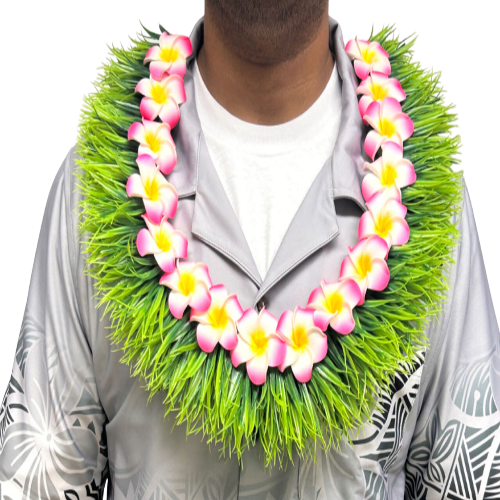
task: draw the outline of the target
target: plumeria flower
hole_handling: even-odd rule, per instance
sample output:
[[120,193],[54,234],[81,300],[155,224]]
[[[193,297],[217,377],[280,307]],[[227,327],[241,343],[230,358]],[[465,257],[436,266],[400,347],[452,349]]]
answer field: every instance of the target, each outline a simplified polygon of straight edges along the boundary
[[407,114],[403,113],[400,103],[394,97],[385,97],[381,102],[375,101],[369,105],[363,117],[370,126],[374,129],[369,132],[366,138],[364,145],[366,153],[374,160],[375,155],[382,144],[387,141],[393,141],[403,147],[403,141],[409,138],[413,134],[414,128],[413,122]]
[[321,285],[311,292],[308,302],[307,307],[314,310],[314,317],[315,323],[322,331],[326,330],[328,323],[337,332],[345,335],[351,333],[355,325],[352,310],[361,300],[361,291],[358,284],[352,279],[345,278],[333,283],[329,283],[324,280],[321,281]]
[[348,247],[349,255],[342,261],[340,274],[340,278],[351,278],[357,283],[361,291],[361,298],[357,305],[363,305],[367,289],[379,291],[385,289],[389,282],[390,274],[387,264],[385,260],[388,254],[389,248],[385,240],[376,235],[372,235],[359,241],[353,248]]
[[371,71],[375,71],[388,76],[391,72],[391,66],[389,60],[389,54],[381,47],[380,43],[360,40],[356,36],[355,40],[350,40],[347,44],[345,49],[351,60],[354,60],[354,68],[357,76],[362,80],[367,78]]
[[[393,97],[399,102],[400,102],[406,99],[406,95],[399,81],[395,78],[388,78],[385,74],[374,71],[372,71],[371,75],[364,79],[357,88],[356,92],[362,96],[359,102],[359,108],[361,117],[364,117],[367,109],[370,104],[375,101],[381,101],[387,97]],[[368,123],[364,120],[365,124]]]
[[273,315],[264,308],[258,313],[252,308],[246,310],[237,323],[238,333],[238,341],[237,345],[231,352],[231,359],[234,366],[237,367],[242,363],[246,363],[246,367],[249,378],[256,385],[262,385],[266,380],[268,367],[275,367],[280,365],[284,361],[286,353],[286,346],[280,335],[276,332],[278,321]]
[[387,191],[375,193],[366,203],[368,209],[360,218],[358,229],[358,235],[360,240],[370,235],[376,234],[385,240],[389,248],[393,245],[404,245],[408,241],[410,233],[408,224],[405,218],[408,209],[397,199],[390,196]]
[[208,353],[212,352],[219,342],[224,349],[231,350],[235,348],[238,342],[236,323],[243,314],[243,310],[235,294],[229,295],[224,285],[220,284],[211,287],[209,291],[211,296],[211,304],[208,310],[204,312],[198,311],[194,309],[191,310],[190,321],[195,321],[199,322],[197,329],[197,340],[199,345],[202,350]]
[[173,316],[178,319],[181,319],[186,308],[188,306],[201,312],[207,311],[211,303],[211,296],[209,290],[212,285],[211,279],[209,275],[208,267],[203,263],[197,263],[186,261],[178,261],[177,266],[172,272],[164,274],[160,279],[159,283],[166,286],[171,289],[168,298],[168,305]]
[[314,310],[297,307],[293,312],[289,310],[285,311],[281,316],[278,323],[277,330],[286,344],[286,354],[284,360],[279,366],[280,371],[284,371],[290,365],[296,380],[302,383],[308,382],[311,378],[313,364],[322,361],[326,356],[328,349],[328,338],[314,322]]
[[141,155],[136,159],[139,169],[139,174],[135,173],[130,176],[126,185],[126,192],[129,197],[142,197],[147,214],[153,223],[159,224],[163,216],[170,218],[174,217],[177,209],[178,197],[176,190],[164,177],[152,157],[148,155]]
[[179,120],[180,116],[179,104],[184,103],[186,98],[183,79],[178,75],[174,74],[164,76],[160,81],[156,80],[152,77],[140,80],[136,87],[135,91],[144,95],[141,101],[140,110],[143,117],[147,120],[154,120],[158,117],[165,123],[169,125],[171,129],[175,127]]
[[397,144],[389,140],[382,145],[382,155],[375,162],[371,163],[365,162],[364,166],[364,170],[369,172],[363,177],[362,188],[362,192],[366,202],[377,192],[388,191],[388,195],[401,201],[401,188],[405,187],[414,183],[416,179],[416,175],[413,164],[408,160],[403,157],[403,149]]
[[128,133],[128,140],[132,139],[136,141],[140,144],[138,150],[139,156],[145,154],[151,156],[159,166],[162,173],[169,174],[175,166],[177,158],[175,145],[171,136],[170,127],[167,123],[162,123],[143,119],[143,123],[135,122],[130,126]]
[[151,61],[150,68],[151,75],[157,80],[161,80],[165,72],[167,72],[172,75],[175,74],[184,77],[186,70],[186,58],[190,56],[192,52],[192,45],[190,40],[187,36],[179,35],[171,35],[164,32],[160,35],[159,45],[152,46],[148,51],[144,60],[145,64]]
[[163,217],[160,224],[155,224],[146,213],[141,216],[146,220],[147,228],[143,228],[139,231],[136,241],[137,248],[141,256],[148,254],[153,254],[159,266],[164,272],[169,273],[175,270],[175,263],[177,258],[187,258],[188,240],[182,232],[176,229]]

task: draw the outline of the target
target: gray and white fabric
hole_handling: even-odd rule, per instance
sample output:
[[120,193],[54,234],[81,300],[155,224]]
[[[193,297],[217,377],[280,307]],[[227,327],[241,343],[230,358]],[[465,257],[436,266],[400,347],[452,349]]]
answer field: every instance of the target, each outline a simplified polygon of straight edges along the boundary
[[[148,394],[138,379],[132,377],[108,339],[110,320],[96,306],[92,279],[84,274],[84,260],[77,232],[77,209],[81,194],[75,183],[75,148],[71,148],[54,179],[44,214],[12,374],[0,411],[0,499],[100,499],[107,480],[109,499],[332,499],[500,499],[500,338],[469,195],[465,183],[463,210],[459,223],[461,238],[455,250],[449,293],[440,316],[426,331],[431,347],[421,355],[413,374],[396,376],[390,392],[382,395],[382,410],[374,413],[373,420],[354,435],[354,445],[344,443],[340,452],[319,453],[316,463],[296,457],[295,465],[269,474],[263,467],[259,443],[244,453],[242,467],[235,458],[219,458],[218,449],[208,447],[201,436],[186,435],[186,428],[173,425],[173,415],[165,417],[160,393],[147,403]],[[330,17],[330,44],[342,82],[342,113],[340,131],[334,150],[316,177],[292,222],[265,278],[262,282],[245,239],[209,157],[193,99],[192,62],[203,41],[203,16],[192,30],[193,55],[189,58],[185,81],[187,102],[181,106],[181,120],[172,133],[178,150],[178,165],[170,177],[180,196],[178,212],[173,223],[189,237],[189,258],[207,262],[214,282],[222,282],[239,297],[244,309],[263,301],[272,314],[307,303],[308,293],[322,280],[335,281],[348,246],[356,244],[358,221],[365,208],[360,188],[365,158],[360,146],[366,131],[359,115],[355,90],[357,83],[337,22]]]

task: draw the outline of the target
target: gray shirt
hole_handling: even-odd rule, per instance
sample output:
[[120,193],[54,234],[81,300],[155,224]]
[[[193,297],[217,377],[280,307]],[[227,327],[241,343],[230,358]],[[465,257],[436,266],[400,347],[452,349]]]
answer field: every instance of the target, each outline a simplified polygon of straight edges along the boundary
[[[138,379],[133,377],[108,339],[110,320],[96,305],[92,279],[84,274],[84,260],[77,232],[77,207],[82,194],[75,184],[76,152],[73,146],[60,167],[49,194],[38,243],[12,374],[0,412],[0,499],[64,499],[99,498],[108,481],[108,498],[147,499],[385,499],[500,498],[500,379],[499,334],[471,204],[465,183],[462,216],[458,224],[462,236],[455,250],[449,292],[439,319],[428,326],[429,348],[409,375],[397,374],[390,391],[381,395],[383,409],[374,413],[372,422],[363,426],[352,445],[342,444],[341,451],[319,452],[316,463],[298,458],[286,470],[274,469],[271,474],[264,469],[259,442],[244,453],[242,467],[234,456],[225,460],[198,435],[187,435],[184,426],[174,426],[174,413],[165,417],[161,393],[147,403],[148,394]],[[179,160],[170,178],[179,193],[179,207],[173,223],[189,237],[189,258],[207,263],[214,282],[222,282],[238,296],[244,309],[262,302],[274,314],[307,303],[308,294],[321,280],[336,281],[347,247],[357,243],[358,220],[366,208],[360,189],[365,157],[361,149],[364,129],[357,107],[356,80],[337,22],[330,17],[330,44],[342,84],[342,113],[340,131],[335,148],[315,179],[288,230],[265,279],[261,281],[247,243],[209,157],[196,110],[193,92],[192,62],[203,41],[203,16],[190,34],[194,55],[189,58],[185,80],[187,100],[181,107],[181,120],[173,132]]]

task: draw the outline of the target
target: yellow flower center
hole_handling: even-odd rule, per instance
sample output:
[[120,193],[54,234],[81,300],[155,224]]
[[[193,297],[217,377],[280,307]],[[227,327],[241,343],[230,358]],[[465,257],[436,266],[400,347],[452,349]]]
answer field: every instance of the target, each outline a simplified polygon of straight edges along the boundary
[[367,254],[362,254],[358,262],[358,269],[359,273],[362,278],[365,278],[367,275],[372,269],[372,264],[370,256]]
[[194,291],[195,289],[195,279],[193,275],[189,273],[185,273],[180,276],[179,285],[179,291],[185,296],[191,295]]
[[[165,230],[161,229],[157,237],[156,241],[157,245],[163,252],[167,252],[170,251],[172,244],[170,236],[169,236]],[[193,283],[193,287],[194,289],[194,285]]]
[[388,94],[388,92],[387,88],[381,85],[373,83],[371,91],[372,89],[373,98],[375,101],[384,99]]
[[375,228],[376,233],[381,237],[384,238],[389,234],[392,229],[392,221],[390,217],[386,215],[383,215],[376,221]]
[[327,297],[326,304],[326,309],[332,314],[337,314],[341,311],[343,302],[342,297],[337,293],[333,293]]
[[368,47],[363,48],[361,52],[363,59],[368,63],[372,63],[374,58],[376,57],[376,53],[373,49],[368,46]]
[[144,188],[147,196],[150,200],[155,201],[159,199],[160,193],[159,186],[157,180],[153,177],[154,178],[147,179],[146,183],[144,184]]
[[228,317],[227,313],[224,308],[214,307],[209,313],[209,317],[211,325],[215,328],[225,328],[228,322],[229,317]]
[[297,326],[299,327],[295,327],[292,333],[291,339],[294,344],[293,348],[296,350],[304,351],[304,350],[308,344],[308,339],[305,328],[301,326]]
[[147,144],[153,153],[158,153],[160,150],[161,146],[160,141],[156,135],[155,133],[147,131],[145,135],[145,139]]
[[160,58],[164,61],[169,63],[174,61],[177,60],[179,52],[178,49],[168,47],[160,50]]
[[382,136],[386,136],[390,138],[394,135],[395,131],[395,129],[394,125],[391,120],[387,119],[383,119],[380,124],[380,133]]
[[152,99],[157,103],[159,104],[163,104],[167,101],[168,95],[168,90],[164,89],[161,84],[154,84],[151,91],[152,95]]
[[381,183],[383,186],[390,186],[394,184],[396,179],[397,175],[396,169],[392,166],[390,165],[386,165],[388,166],[385,166],[382,172]]
[[260,356],[264,354],[267,348],[268,343],[268,339],[266,336],[264,330],[258,329],[252,334],[251,339],[251,348],[254,353],[258,356]]

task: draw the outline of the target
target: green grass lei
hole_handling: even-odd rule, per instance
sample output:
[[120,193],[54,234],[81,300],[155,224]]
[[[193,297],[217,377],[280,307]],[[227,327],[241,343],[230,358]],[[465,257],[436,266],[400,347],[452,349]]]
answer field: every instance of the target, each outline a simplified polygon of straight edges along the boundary
[[181,320],[174,319],[167,308],[168,288],[157,284],[162,272],[152,255],[140,257],[135,245],[136,236],[144,224],[142,199],[127,197],[125,187],[128,177],[136,171],[137,144],[126,139],[130,123],[141,120],[139,108],[141,96],[133,91],[138,81],[150,75],[143,61],[148,48],[161,36],[146,29],[133,40],[130,49],[110,47],[111,56],[100,69],[94,92],[85,97],[80,121],[75,174],[83,196],[79,206],[79,232],[86,261],[85,273],[95,279],[97,307],[105,306],[103,314],[110,314],[110,340],[123,354],[121,361],[129,365],[133,376],[139,376],[151,399],[157,392],[164,400],[166,414],[173,411],[176,423],[187,423],[187,433],[202,433],[208,444],[216,446],[225,458],[236,454],[241,461],[244,450],[260,439],[266,466],[287,464],[295,448],[301,458],[307,455],[315,459],[318,446],[327,451],[363,422],[369,420],[382,390],[387,390],[396,371],[410,370],[418,352],[428,343],[422,332],[439,313],[449,285],[445,270],[453,261],[452,251],[459,237],[457,222],[463,196],[462,173],[452,170],[460,145],[460,136],[450,134],[457,116],[449,111],[455,106],[444,104],[438,73],[424,70],[413,59],[414,36],[399,40],[393,24],[370,36],[370,41],[378,41],[390,55],[393,77],[398,79],[408,96],[401,106],[415,123],[415,133],[404,143],[404,156],[413,162],[417,176],[416,182],[402,191],[411,233],[409,243],[391,248],[388,259],[391,277],[388,287],[381,293],[368,291],[365,304],[354,309],[356,325],[351,335],[343,336],[328,328],[329,351],[326,358],[314,367],[311,381],[306,384],[297,383],[289,368],[282,374],[276,369],[270,369],[266,383],[258,388],[251,383],[243,367],[234,368],[227,352],[219,346],[210,355],[199,349],[196,339],[196,325],[189,322],[189,307]]

